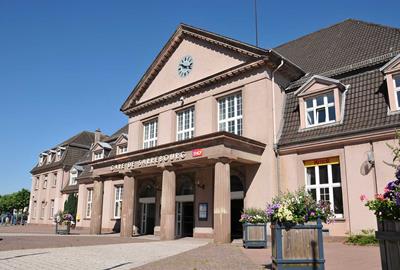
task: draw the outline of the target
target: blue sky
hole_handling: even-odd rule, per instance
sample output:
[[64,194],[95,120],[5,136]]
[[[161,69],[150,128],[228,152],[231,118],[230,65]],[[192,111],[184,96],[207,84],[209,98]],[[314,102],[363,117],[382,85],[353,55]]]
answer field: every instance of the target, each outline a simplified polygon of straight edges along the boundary
[[[1,144],[0,167],[0,194],[10,193],[24,187],[30,189],[31,179],[29,172],[36,162],[39,153],[83,130],[94,130],[98,128],[109,135],[125,124],[128,120],[118,109],[177,26],[182,22],[254,44],[255,39],[253,9],[253,0],[151,1],[33,1],[0,0],[0,92],[1,96],[0,115],[0,140]],[[400,28],[400,1],[339,0],[331,1],[274,1],[258,0],[260,47],[270,48],[300,36],[349,18],[354,18]]]

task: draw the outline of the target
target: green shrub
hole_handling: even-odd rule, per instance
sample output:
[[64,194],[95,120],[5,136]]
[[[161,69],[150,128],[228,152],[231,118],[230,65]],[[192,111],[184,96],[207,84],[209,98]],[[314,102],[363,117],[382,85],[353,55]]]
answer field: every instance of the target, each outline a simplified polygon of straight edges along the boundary
[[345,243],[355,245],[365,246],[368,245],[377,245],[378,243],[378,241],[375,236],[374,231],[375,230],[362,230],[360,234],[355,234],[351,235],[346,239]]

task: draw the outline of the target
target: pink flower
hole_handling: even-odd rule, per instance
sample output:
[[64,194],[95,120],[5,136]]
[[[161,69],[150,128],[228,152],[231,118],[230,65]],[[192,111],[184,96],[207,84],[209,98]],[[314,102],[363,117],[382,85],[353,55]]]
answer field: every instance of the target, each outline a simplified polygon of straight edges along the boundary
[[376,199],[381,201],[384,200],[384,196],[381,194],[376,194],[375,197]]
[[363,193],[360,197],[360,200],[363,202],[367,200],[367,196],[364,194]]

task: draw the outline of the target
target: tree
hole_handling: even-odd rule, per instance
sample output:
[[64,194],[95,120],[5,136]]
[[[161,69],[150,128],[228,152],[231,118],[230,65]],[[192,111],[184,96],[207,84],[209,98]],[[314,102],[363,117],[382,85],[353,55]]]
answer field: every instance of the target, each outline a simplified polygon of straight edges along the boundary
[[0,213],[5,212],[12,212],[14,208],[15,209],[19,210],[23,210],[24,208],[29,206],[30,194],[30,192],[26,189],[21,189],[20,191],[0,196]]
[[67,213],[71,214],[74,218],[75,220],[76,218],[77,208],[78,198],[76,194],[75,193],[71,193],[68,197],[64,204],[64,212]]

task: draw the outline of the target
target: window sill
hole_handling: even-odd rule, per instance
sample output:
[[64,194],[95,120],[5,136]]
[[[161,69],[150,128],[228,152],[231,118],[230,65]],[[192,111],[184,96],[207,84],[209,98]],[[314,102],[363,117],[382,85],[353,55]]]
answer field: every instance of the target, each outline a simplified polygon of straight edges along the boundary
[[83,218],[83,220],[90,220],[92,219],[88,217],[84,217],[86,218]]
[[301,132],[303,132],[317,129],[322,128],[335,126],[343,124],[342,123],[341,121],[337,121],[335,122],[323,124],[318,125],[309,127],[302,128],[300,127],[298,131]]
[[122,219],[119,217],[113,217],[115,218],[111,218],[110,220],[115,221]]
[[338,222],[344,222],[347,220],[344,218],[335,218],[333,223]]

